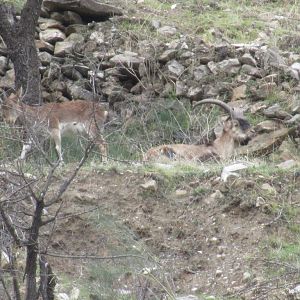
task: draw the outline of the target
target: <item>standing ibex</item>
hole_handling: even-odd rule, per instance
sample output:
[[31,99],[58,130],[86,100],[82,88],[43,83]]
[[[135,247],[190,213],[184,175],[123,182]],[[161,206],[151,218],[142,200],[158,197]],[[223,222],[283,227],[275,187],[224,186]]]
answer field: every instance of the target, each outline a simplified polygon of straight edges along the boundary
[[107,152],[105,140],[102,136],[103,126],[109,113],[96,103],[88,101],[79,100],[60,103],[48,103],[41,106],[31,106],[22,102],[21,95],[21,90],[16,93],[12,93],[8,98],[4,99],[2,106],[2,113],[4,121],[8,123],[15,124],[17,121],[23,128],[25,135],[22,152],[19,159],[25,159],[27,154],[31,149],[33,144],[39,143],[36,138],[46,137],[47,138],[51,137],[54,141],[56,150],[60,161],[63,161],[61,145],[61,137],[65,132],[82,133],[86,134],[99,146],[103,161],[107,159]]
[[214,104],[223,108],[229,115],[227,119],[224,123],[222,133],[210,144],[193,145],[183,144],[173,144],[157,146],[150,149],[144,154],[144,161],[152,160],[157,160],[163,157],[173,160],[186,160],[205,161],[212,158],[217,159],[225,159],[229,158],[234,154],[234,150],[242,143],[245,143],[251,139],[250,128],[251,127],[241,111],[236,111],[222,101],[210,99],[205,99],[195,104],[194,108],[199,105],[208,104]]

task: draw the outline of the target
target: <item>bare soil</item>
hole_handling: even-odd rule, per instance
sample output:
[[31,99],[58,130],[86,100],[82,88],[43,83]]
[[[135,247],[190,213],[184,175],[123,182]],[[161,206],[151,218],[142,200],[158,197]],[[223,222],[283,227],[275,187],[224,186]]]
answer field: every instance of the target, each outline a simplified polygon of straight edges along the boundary
[[[114,231],[94,224],[91,220],[91,213],[82,213],[92,210],[103,216],[108,216],[116,222],[133,233],[134,240],[146,247],[153,257],[157,257],[159,264],[172,281],[175,291],[182,294],[191,293],[218,295],[246,295],[246,299],[262,299],[274,289],[279,280],[271,281],[266,276],[269,247],[268,239],[273,236],[284,236],[286,240],[293,240],[291,233],[287,228],[287,224],[283,211],[273,209],[286,201],[296,206],[300,203],[299,179],[293,171],[282,176],[269,177],[247,174],[226,183],[220,182],[215,175],[208,175],[204,178],[186,177],[184,181],[178,178],[172,187],[161,174],[150,174],[129,170],[122,172],[111,170],[106,172],[83,171],[64,195],[62,201],[63,205],[62,212],[64,217],[58,223],[50,242],[49,251],[71,255],[90,255],[107,256],[116,254],[124,254]],[[66,273],[73,276],[84,268],[84,262],[80,260],[67,260],[52,258],[51,261],[56,271]],[[145,191],[140,185],[153,178],[158,182],[158,191]],[[276,192],[265,191],[261,186],[267,182]],[[296,216],[293,220],[296,224],[300,218]],[[181,193],[175,190],[185,190]],[[128,245],[126,251],[133,245]],[[50,236],[50,231],[45,233]]]

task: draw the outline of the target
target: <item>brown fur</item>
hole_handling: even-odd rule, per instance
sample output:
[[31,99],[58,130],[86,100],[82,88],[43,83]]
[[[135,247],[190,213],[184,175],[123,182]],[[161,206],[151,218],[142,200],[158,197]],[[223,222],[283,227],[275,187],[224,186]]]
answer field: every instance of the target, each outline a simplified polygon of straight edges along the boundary
[[3,115],[3,119],[8,123],[14,124],[18,121],[23,127],[25,131],[27,140],[24,142],[21,159],[24,159],[27,153],[31,148],[32,141],[30,137],[34,134],[45,134],[53,139],[55,143],[56,150],[61,161],[63,160],[61,149],[61,137],[65,131],[69,131],[76,133],[81,131],[87,134],[99,147],[103,160],[107,160],[107,149],[105,141],[102,136],[103,128],[108,113],[96,103],[80,100],[61,103],[48,103],[41,106],[32,106],[22,103],[18,93],[16,94],[11,94],[4,102],[2,106]]
[[211,159],[225,159],[229,158],[234,154],[234,150],[240,145],[240,143],[246,140],[250,137],[250,127],[244,130],[240,126],[239,121],[229,119],[223,123],[223,131],[221,135],[217,138],[210,144],[194,145],[182,144],[178,144],[162,145],[155,147],[149,149],[145,154],[143,160],[146,161],[152,161],[159,160],[162,158],[166,158],[169,160],[184,160],[205,161]]

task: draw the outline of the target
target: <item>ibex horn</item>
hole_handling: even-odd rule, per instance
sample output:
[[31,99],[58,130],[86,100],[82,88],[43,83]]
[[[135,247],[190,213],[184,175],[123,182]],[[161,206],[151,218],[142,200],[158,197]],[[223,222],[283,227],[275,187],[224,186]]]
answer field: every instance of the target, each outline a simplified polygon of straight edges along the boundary
[[222,101],[213,99],[205,99],[196,103],[193,107],[194,108],[199,105],[206,104],[215,104],[223,108],[226,112],[230,114],[231,118],[235,119],[239,118],[243,118],[243,116],[241,112],[237,112],[235,111],[228,105]]

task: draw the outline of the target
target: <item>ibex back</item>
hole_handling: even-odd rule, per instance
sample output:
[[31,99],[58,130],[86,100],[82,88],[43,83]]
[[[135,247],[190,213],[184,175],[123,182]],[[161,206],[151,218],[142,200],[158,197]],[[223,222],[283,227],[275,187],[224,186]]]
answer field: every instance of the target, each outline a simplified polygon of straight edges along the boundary
[[79,100],[60,103],[48,103],[41,106],[31,106],[23,103],[21,99],[20,91],[15,94],[14,93],[4,100],[2,107],[3,118],[7,123],[14,124],[18,121],[25,131],[25,138],[20,159],[25,159],[27,154],[31,149],[36,137],[43,135],[53,139],[58,156],[60,161],[63,161],[61,142],[61,138],[64,133],[70,131],[74,133],[86,133],[92,141],[99,146],[103,161],[107,159],[107,149],[105,141],[102,135],[104,124],[109,113],[96,103],[87,101]]
[[176,144],[162,145],[151,148],[144,154],[144,161],[159,160],[162,158],[166,158],[172,160],[186,160],[205,161],[209,159],[225,159],[229,158],[234,154],[234,150],[242,143],[247,143],[251,138],[252,133],[250,125],[241,112],[236,112],[223,102],[218,100],[207,99],[196,103],[195,107],[204,104],[215,104],[220,106],[230,115],[227,120],[223,124],[222,134],[210,144],[193,145],[183,144]]

